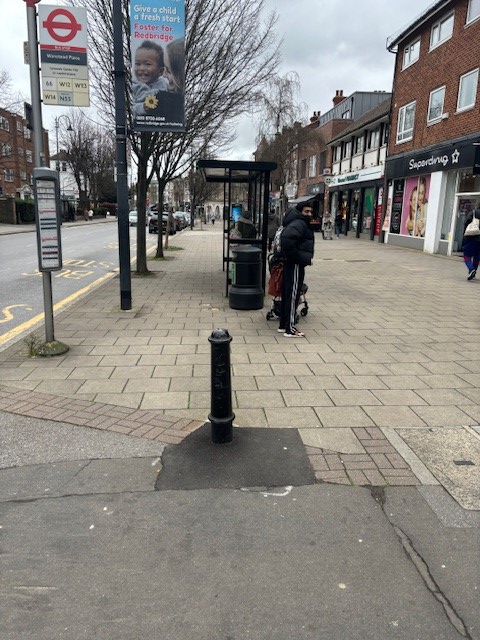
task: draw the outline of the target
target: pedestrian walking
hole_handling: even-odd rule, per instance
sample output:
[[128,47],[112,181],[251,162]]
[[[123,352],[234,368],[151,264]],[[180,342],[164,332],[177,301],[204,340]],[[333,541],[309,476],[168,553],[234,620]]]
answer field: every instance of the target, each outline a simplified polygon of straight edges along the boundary
[[464,261],[468,271],[467,280],[472,280],[476,277],[476,273],[480,262],[480,207],[469,213],[466,218],[464,226],[463,249]]
[[93,221],[94,213],[92,208],[90,208],[88,212],[88,219],[90,222]]
[[284,262],[282,292],[279,327],[278,331],[284,333],[285,338],[304,338],[305,334],[297,329],[295,325],[296,311],[304,280],[305,267],[312,263],[314,252],[314,234],[311,228],[310,221],[313,211],[312,206],[304,202],[297,204],[295,208],[288,211],[283,222],[283,229],[281,235],[281,256]]
[[334,222],[335,224],[335,234],[338,239],[342,230],[343,218],[343,217],[341,209],[338,209],[335,218]]
[[332,217],[331,212],[327,211],[324,213],[322,226],[323,234],[323,240],[333,240],[332,234],[332,230],[333,225],[332,221]]

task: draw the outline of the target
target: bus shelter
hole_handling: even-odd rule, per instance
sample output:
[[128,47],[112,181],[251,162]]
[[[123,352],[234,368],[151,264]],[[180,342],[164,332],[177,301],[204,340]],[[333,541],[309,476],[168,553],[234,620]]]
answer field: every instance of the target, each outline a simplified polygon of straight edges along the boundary
[[[197,168],[208,183],[217,183],[223,192],[223,225],[222,229],[223,237],[223,271],[226,271],[226,284],[225,295],[228,296],[230,280],[232,253],[232,247],[236,245],[252,245],[261,249],[262,271],[262,287],[265,293],[266,279],[268,232],[268,217],[270,198],[270,173],[277,168],[277,164],[272,162],[234,161],[212,160],[197,160]],[[240,216],[248,210],[256,230],[256,236],[252,238],[231,238],[231,232]]]

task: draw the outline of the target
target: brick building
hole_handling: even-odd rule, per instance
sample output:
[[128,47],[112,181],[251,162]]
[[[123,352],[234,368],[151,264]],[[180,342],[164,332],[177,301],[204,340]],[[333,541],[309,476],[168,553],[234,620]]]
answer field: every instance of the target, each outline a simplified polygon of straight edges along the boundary
[[[27,128],[26,119],[16,114],[0,107],[0,196],[25,199],[33,196],[33,183],[32,172],[34,165],[34,139],[33,132]],[[43,140],[44,150],[47,160],[49,157],[48,132],[43,129]]]
[[388,194],[384,226],[386,243],[447,255],[460,250],[465,214],[480,203],[480,158],[480,100],[479,79],[480,57],[480,0],[443,0],[435,3],[399,33],[388,39],[387,48],[396,54],[391,115],[391,129],[386,166]]

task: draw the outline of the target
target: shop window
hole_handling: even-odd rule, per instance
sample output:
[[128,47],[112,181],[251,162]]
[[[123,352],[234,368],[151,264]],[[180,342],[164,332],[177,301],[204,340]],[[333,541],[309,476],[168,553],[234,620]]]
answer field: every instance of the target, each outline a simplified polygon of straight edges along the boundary
[[478,82],[479,68],[460,77],[457,106],[457,111],[461,111],[473,107],[476,101],[477,86]]
[[445,96],[445,86],[444,86],[434,90],[430,93],[429,105],[428,109],[427,122],[432,122],[440,119],[443,113],[444,100]]
[[397,143],[413,139],[414,122],[415,118],[416,100],[404,106],[399,109],[397,133]]
[[309,157],[309,161],[308,176],[309,178],[317,176],[316,175],[316,155],[313,155]]
[[420,38],[406,46],[404,50],[403,61],[403,69],[409,66],[418,60],[420,52]]
[[452,12],[433,25],[431,32],[430,50],[441,44],[451,37],[453,32],[454,18],[454,13]]
[[479,18],[480,18],[480,0],[470,0],[469,3],[467,15],[467,24]]

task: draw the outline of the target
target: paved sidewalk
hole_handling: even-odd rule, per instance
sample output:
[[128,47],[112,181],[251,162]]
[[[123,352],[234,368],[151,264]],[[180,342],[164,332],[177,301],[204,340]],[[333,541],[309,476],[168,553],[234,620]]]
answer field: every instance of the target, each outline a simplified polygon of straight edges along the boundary
[[118,277],[109,282],[55,318],[55,337],[71,347],[66,355],[50,359],[28,359],[23,340],[0,354],[0,410],[130,435],[162,443],[178,443],[206,421],[210,408],[210,334],[215,327],[227,328],[231,336],[232,383],[235,424],[241,427],[298,428],[318,481],[359,485],[433,485],[441,483],[465,509],[480,509],[478,470],[480,466],[480,344],[470,338],[478,333],[480,281],[468,282],[461,258],[444,258],[344,237],[327,243],[317,236],[315,264],[307,270],[309,314],[300,321],[306,340],[288,340],[276,332],[277,324],[265,318],[270,302],[267,296],[263,311],[237,311],[229,308],[222,265],[222,235],[219,226],[184,231],[170,238],[166,261],[149,260],[150,277],[132,277],[133,310],[120,312]]

